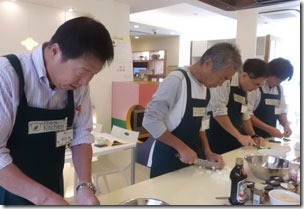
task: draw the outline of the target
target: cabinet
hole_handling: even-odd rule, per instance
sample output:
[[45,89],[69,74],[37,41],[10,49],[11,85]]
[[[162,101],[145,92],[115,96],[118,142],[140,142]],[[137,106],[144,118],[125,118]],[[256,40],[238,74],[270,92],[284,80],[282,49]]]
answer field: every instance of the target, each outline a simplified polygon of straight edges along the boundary
[[[144,80],[149,81],[149,76],[150,75],[162,75],[165,73],[166,59],[166,51],[164,50],[157,50],[153,51],[147,51],[133,52],[133,70],[134,80]],[[150,76],[151,77],[156,77],[154,76]]]
[[[223,42],[227,42],[232,44],[236,44],[235,39],[221,39],[219,40],[213,40],[193,41],[191,43],[191,64],[193,64],[197,62],[206,50],[212,46],[217,43]],[[273,57],[273,52],[275,45],[275,39],[273,36],[267,35],[265,36],[257,37],[256,50],[256,57],[264,60],[268,62],[270,57]]]

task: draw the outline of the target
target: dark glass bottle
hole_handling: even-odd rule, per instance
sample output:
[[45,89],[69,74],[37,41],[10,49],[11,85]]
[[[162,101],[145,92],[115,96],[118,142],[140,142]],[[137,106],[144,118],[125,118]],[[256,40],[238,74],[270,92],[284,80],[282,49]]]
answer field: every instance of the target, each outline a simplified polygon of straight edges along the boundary
[[231,189],[230,193],[229,202],[233,205],[239,205],[244,204],[247,199],[245,190],[247,186],[246,182],[247,176],[247,175],[243,167],[243,159],[241,158],[236,158],[236,162],[235,167],[231,170],[230,174],[231,184]]

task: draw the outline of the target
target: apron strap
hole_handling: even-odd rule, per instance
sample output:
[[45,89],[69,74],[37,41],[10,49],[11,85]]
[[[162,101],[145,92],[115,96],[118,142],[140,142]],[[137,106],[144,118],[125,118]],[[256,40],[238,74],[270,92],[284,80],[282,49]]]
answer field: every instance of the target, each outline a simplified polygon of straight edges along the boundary
[[6,57],[15,70],[18,76],[19,80],[19,86],[20,98],[22,98],[24,86],[24,80],[21,64],[17,56],[13,54],[9,54],[2,57]]

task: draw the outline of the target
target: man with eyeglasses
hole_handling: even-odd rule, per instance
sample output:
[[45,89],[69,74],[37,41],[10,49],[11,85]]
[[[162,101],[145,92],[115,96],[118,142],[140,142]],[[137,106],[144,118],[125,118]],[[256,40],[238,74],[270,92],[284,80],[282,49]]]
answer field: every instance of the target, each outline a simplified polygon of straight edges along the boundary
[[254,130],[250,120],[250,115],[247,108],[247,92],[257,89],[260,86],[264,84],[268,74],[268,69],[267,65],[263,60],[257,59],[247,59],[243,66],[243,72],[235,74],[230,81],[229,79],[220,86],[210,89],[211,97],[208,108],[210,116],[210,127],[206,131],[207,136],[211,150],[217,153],[222,154],[238,148],[242,146],[251,146],[264,145],[265,142],[263,138],[259,137]]
[[[282,58],[278,58],[273,60],[268,63],[269,72],[269,76],[266,80],[265,84],[254,91],[250,92],[248,95],[249,104],[248,108],[254,111],[251,117],[251,121],[254,127],[255,132],[259,135],[263,137],[276,137],[280,138],[285,137],[289,137],[292,133],[288,122],[285,98],[283,92],[283,88],[280,84],[287,79],[291,80],[293,73],[293,67],[289,60]],[[284,128],[283,134],[278,128],[277,130],[276,125],[277,119]]]

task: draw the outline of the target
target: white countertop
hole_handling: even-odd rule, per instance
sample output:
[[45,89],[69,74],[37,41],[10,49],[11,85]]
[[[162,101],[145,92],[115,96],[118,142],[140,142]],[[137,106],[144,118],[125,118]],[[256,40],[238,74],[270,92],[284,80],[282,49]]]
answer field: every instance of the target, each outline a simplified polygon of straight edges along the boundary
[[[212,171],[196,166],[191,166],[154,178],[111,192],[103,195],[98,195],[102,205],[117,205],[126,200],[134,198],[154,198],[159,199],[173,205],[230,205],[228,199],[217,199],[214,197],[228,197],[230,193],[230,180],[229,176],[231,170],[234,166],[236,157],[244,157],[245,155],[258,152],[256,147],[243,147],[242,148],[223,154],[223,157],[225,162],[225,166],[222,170]],[[271,143],[267,142],[265,146],[269,146],[273,149],[285,150],[287,152],[286,159],[292,160],[300,156],[300,152],[294,150],[294,144],[290,143]],[[248,171],[246,162],[244,162],[245,169],[247,170],[248,176],[248,180],[252,180],[256,182],[261,182],[263,181],[256,178]]]

